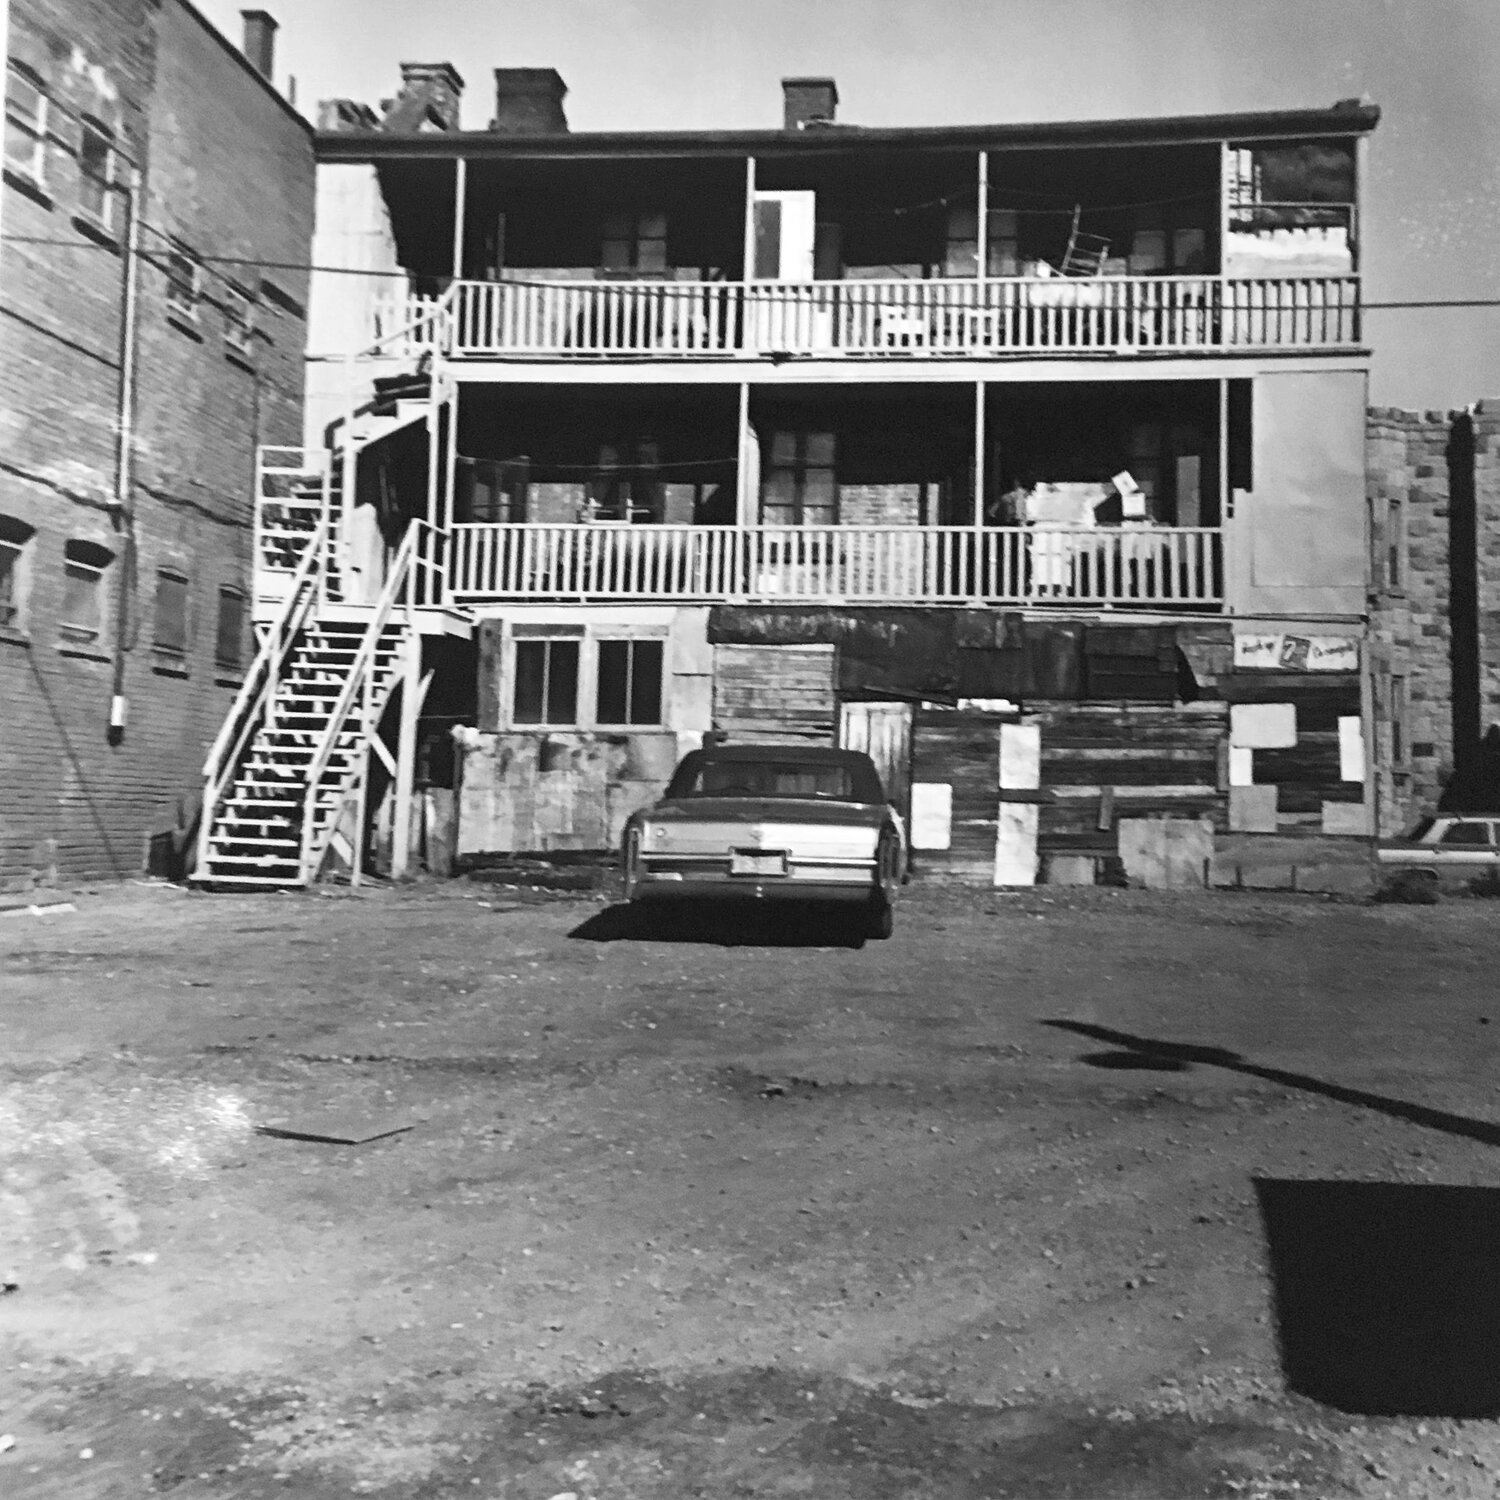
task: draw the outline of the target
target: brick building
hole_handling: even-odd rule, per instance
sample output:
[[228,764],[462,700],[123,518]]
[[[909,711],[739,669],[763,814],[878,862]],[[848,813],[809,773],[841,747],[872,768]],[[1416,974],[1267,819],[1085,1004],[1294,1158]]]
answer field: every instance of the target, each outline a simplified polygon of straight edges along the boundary
[[263,12],[245,12],[245,53],[234,48],[185,0],[10,0],[0,270],[0,887],[128,875],[178,854],[196,805],[203,761],[254,652],[250,623],[252,502],[258,447],[300,434],[314,172],[311,131],[270,81],[275,22]]
[[1458,811],[1500,807],[1500,642],[1500,403],[1489,401],[1453,413],[1374,408],[1369,415],[1368,463],[1372,545],[1370,654],[1381,831],[1389,834],[1441,803]]

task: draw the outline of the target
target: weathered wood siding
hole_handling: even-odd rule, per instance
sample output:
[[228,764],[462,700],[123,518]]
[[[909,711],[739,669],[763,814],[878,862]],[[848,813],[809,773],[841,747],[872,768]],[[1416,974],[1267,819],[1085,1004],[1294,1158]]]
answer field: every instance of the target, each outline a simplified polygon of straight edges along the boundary
[[1018,721],[1019,714],[923,704],[915,709],[912,744],[912,781],[949,784],[953,787],[952,840],[950,849],[917,854],[914,866],[923,874],[988,885],[993,881],[999,804],[999,725]]
[[832,645],[720,645],[714,649],[713,719],[716,726],[734,742],[788,742],[834,744],[837,723],[836,690],[836,651]]

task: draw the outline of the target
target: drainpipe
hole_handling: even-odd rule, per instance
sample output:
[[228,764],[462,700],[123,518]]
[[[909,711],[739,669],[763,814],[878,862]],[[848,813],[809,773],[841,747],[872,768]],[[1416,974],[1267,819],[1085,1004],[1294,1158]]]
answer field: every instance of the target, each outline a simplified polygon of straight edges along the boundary
[[140,237],[139,204],[141,177],[140,168],[132,168],[127,198],[123,296],[119,343],[120,375],[117,412],[117,443],[114,492],[111,503],[117,528],[124,534],[117,604],[109,730],[111,743],[118,743],[124,733],[128,705],[124,690],[132,582],[135,576],[137,554],[132,486],[132,470],[137,341],[137,273]]
[[[8,38],[10,19],[10,0],[0,0],[0,64],[4,64],[4,70],[0,72],[0,113],[2,115],[8,89]],[[3,215],[4,192],[0,192],[0,215]],[[3,218],[0,218],[0,229],[3,229]],[[3,246],[3,238],[0,238],[0,246]],[[1,257],[4,249],[0,249]]]

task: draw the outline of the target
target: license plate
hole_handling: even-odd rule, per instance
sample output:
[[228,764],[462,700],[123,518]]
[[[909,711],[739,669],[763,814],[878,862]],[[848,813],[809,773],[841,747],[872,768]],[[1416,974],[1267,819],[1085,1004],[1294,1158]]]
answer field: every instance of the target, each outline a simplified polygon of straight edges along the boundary
[[787,872],[787,857],[785,851],[731,850],[730,872],[731,876],[784,876]]

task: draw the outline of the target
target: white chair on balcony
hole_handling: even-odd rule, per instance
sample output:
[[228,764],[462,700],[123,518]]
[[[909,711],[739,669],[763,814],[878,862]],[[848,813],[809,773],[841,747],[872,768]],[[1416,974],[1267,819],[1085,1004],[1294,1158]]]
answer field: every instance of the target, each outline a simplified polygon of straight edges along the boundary
[[1097,277],[1101,275],[1110,247],[1110,240],[1104,237],[1084,233],[1080,231],[1081,205],[1075,205],[1071,223],[1069,240],[1059,270],[1064,277]]
[[927,316],[921,312],[903,308],[881,310],[879,317],[879,344],[884,349],[922,349],[928,347],[932,331]]

